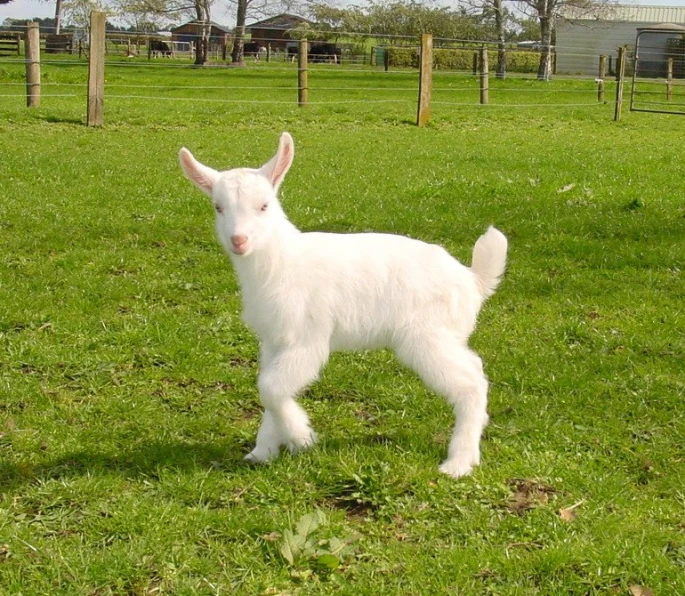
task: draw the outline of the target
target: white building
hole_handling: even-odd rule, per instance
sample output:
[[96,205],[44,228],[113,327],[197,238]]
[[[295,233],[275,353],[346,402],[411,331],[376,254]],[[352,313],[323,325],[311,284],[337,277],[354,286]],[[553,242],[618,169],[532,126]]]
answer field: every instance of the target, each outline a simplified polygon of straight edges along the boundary
[[[600,54],[608,55],[611,64],[615,64],[618,48],[624,45],[628,46],[630,55],[633,55],[638,30],[656,26],[685,25],[685,7],[659,6],[615,5],[602,8],[600,13],[579,13],[569,9],[556,23],[556,73],[564,74],[597,75]],[[669,34],[662,34],[658,36],[643,34],[640,41],[641,52],[641,65],[648,66],[642,61],[653,62],[654,76],[660,75],[665,59],[657,59],[656,46],[662,47],[665,53],[666,48],[680,47],[683,42],[685,30],[673,27],[672,42]]]

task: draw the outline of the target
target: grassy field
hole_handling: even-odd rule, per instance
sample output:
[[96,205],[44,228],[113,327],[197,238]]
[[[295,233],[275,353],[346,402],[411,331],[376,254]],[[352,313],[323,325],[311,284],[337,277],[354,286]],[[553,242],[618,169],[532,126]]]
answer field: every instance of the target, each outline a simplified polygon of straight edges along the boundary
[[[685,472],[683,263],[685,252],[681,119],[661,115],[631,114],[614,124],[611,105],[510,108],[436,104],[429,128],[413,127],[415,93],[387,92],[402,103],[373,104],[357,89],[357,103],[324,103],[299,110],[293,103],[262,103],[277,94],[237,88],[293,83],[294,69],[196,70],[142,66],[108,68],[108,84],[219,86],[231,81],[233,90],[195,89],[195,99],[233,98],[238,103],[122,98],[110,87],[103,129],[86,129],[84,97],[44,97],[42,108],[28,111],[19,97],[0,97],[0,495],[0,595],[280,594],[648,594],[685,594]],[[294,134],[297,158],[282,190],[284,208],[302,230],[395,232],[442,244],[467,263],[476,237],[492,222],[510,237],[510,265],[505,281],[484,309],[472,343],[483,358],[491,383],[489,425],[482,444],[483,464],[469,477],[456,482],[437,473],[450,433],[451,411],[387,352],[337,355],[302,399],[322,440],[314,450],[258,468],[242,463],[258,428],[256,340],[241,322],[238,288],[229,263],[214,239],[212,206],[182,177],[175,156],[181,144],[215,168],[262,164],[273,154],[281,130]],[[497,84],[531,88],[511,95],[510,103],[575,104],[594,86],[588,82],[508,80]],[[333,86],[404,86],[403,75],[340,74],[337,78],[320,69]],[[55,83],[83,84],[83,66],[55,65],[46,78]],[[0,83],[22,82],[19,66],[2,63]],[[478,93],[454,91],[456,98],[476,102]],[[319,95],[343,100],[339,91]]]

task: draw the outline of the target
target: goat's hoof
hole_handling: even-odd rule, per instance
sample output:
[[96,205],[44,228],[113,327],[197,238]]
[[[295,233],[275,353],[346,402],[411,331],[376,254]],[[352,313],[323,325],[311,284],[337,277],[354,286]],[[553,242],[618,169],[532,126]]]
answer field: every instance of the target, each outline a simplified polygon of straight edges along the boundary
[[447,460],[439,466],[439,471],[456,479],[467,475],[472,472],[473,468],[471,464],[453,460]]
[[313,431],[308,432],[305,436],[292,438],[288,441],[287,446],[291,453],[296,453],[307,449],[311,447],[315,444],[317,440],[317,434]]
[[244,457],[244,460],[252,464],[263,464],[267,463],[272,460],[275,459],[276,455],[270,451],[264,452],[260,452],[256,449],[255,449]]

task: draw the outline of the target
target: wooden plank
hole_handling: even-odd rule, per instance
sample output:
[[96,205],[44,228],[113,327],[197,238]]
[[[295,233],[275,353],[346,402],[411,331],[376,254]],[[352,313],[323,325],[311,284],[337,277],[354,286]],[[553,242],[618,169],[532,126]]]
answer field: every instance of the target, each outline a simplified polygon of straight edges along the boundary
[[307,40],[303,39],[299,41],[298,68],[298,105],[303,106],[307,105],[308,99],[308,73],[307,69],[308,65],[308,44]]
[[[619,121],[621,118],[621,114],[623,98],[623,92],[625,73],[625,53],[626,49],[624,45],[618,48],[618,55],[616,68],[617,72],[617,78],[616,99],[615,106],[614,121]],[[631,92],[631,105],[633,95]]]
[[667,70],[666,93],[666,99],[670,101],[672,99],[673,81],[673,58],[669,57],[667,60]]
[[480,49],[480,103],[484,105],[489,103],[489,74],[488,51],[486,47]]
[[89,58],[87,126],[102,126],[104,122],[104,84],[105,50],[105,13],[93,11],[90,16],[90,37]]
[[604,103],[605,99],[605,81],[606,73],[607,55],[600,55],[599,60],[598,83],[598,102]]
[[27,93],[27,107],[40,107],[41,85],[40,60],[40,41],[39,24],[35,22],[31,22],[27,26],[25,37],[26,50],[26,71]]
[[417,126],[422,127],[428,123],[430,116],[430,108],[432,84],[433,43],[431,34],[422,34],[421,39],[421,51],[419,69],[419,87],[417,117]]

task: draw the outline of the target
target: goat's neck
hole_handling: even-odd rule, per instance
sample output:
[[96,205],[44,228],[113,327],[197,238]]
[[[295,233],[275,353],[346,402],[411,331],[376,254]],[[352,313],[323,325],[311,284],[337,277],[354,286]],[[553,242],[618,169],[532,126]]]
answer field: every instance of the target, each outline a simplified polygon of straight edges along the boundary
[[243,293],[258,294],[281,282],[287,272],[300,231],[291,222],[284,222],[274,233],[267,243],[246,257],[232,257],[233,262]]

